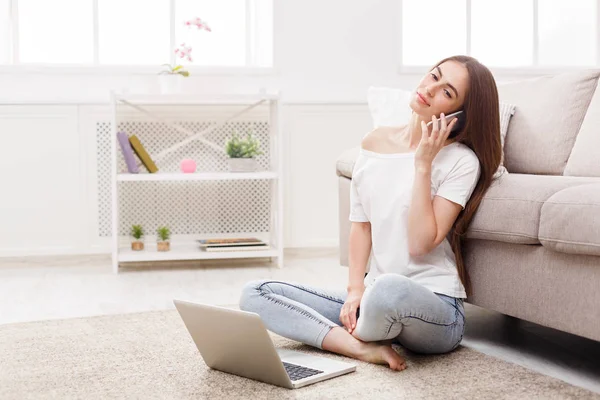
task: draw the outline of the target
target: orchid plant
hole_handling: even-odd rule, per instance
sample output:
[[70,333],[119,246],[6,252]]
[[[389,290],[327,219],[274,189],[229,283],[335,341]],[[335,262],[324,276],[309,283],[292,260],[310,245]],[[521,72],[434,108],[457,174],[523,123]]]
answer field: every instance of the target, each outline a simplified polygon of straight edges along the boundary
[[[183,60],[184,59],[190,62],[193,60],[191,55],[192,51],[192,47],[183,42],[174,50],[176,57]],[[161,65],[167,68],[158,74],[178,74],[188,78],[190,72],[184,69],[183,65],[175,63],[178,65],[165,64]],[[204,30],[208,32],[212,32],[210,28],[205,21],[197,17],[191,20],[185,21],[183,24],[189,28],[197,27],[197,30]]]

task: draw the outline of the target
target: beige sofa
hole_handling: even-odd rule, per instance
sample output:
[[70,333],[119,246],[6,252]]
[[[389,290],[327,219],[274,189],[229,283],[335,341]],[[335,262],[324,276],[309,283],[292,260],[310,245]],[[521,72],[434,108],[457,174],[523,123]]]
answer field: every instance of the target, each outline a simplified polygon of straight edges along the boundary
[[[598,86],[599,70],[586,70],[514,82],[498,86],[501,101],[516,105],[516,111],[510,122],[505,142],[505,165],[509,173],[498,178],[486,194],[471,224],[464,247],[465,262],[472,281],[473,294],[467,299],[469,303],[553,328],[600,341],[600,90]],[[340,260],[342,265],[348,266],[349,210],[349,192],[353,166],[358,153],[357,146],[344,152],[337,161],[337,173],[339,178]]]

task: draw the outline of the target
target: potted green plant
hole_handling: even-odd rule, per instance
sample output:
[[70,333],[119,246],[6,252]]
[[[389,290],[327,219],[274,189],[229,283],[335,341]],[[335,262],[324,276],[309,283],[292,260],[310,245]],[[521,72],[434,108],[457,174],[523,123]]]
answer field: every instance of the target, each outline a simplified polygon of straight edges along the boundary
[[249,172],[256,171],[258,166],[256,156],[263,154],[260,150],[260,142],[254,137],[252,133],[247,133],[245,140],[239,136],[237,131],[235,129],[231,138],[226,141],[225,149],[229,157],[229,166],[231,172]]
[[140,251],[144,249],[144,243],[143,241],[144,233],[143,229],[141,225],[133,225],[131,228],[131,234],[132,238],[131,245],[132,250],[136,251]]
[[157,229],[157,247],[158,251],[169,251],[170,249],[170,239],[171,233],[169,228],[165,226],[162,226]]
[[[159,76],[158,79],[161,93],[166,94],[182,93],[183,79],[189,77],[190,73],[180,63],[179,65],[175,64],[163,64],[162,66],[166,68],[159,72]],[[174,49],[175,58],[192,62],[192,47],[184,42]],[[184,25],[191,29],[202,30],[209,32],[212,32],[206,22],[199,18],[194,18],[190,20],[184,21]]]
[[163,64],[164,70],[159,73],[159,82],[161,93],[165,94],[170,93],[177,93],[181,92],[183,80],[185,77],[189,77],[189,71],[184,69],[183,65],[179,65]]

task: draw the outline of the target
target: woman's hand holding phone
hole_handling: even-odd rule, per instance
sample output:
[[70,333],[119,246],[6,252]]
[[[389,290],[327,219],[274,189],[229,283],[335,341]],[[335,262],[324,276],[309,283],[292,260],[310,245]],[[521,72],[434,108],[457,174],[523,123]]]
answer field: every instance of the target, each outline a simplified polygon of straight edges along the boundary
[[[463,110],[459,110],[459,111],[452,113],[446,116],[445,117],[447,122],[450,121],[450,123],[453,119],[457,119],[457,121],[459,117],[463,112]],[[440,120],[439,118],[438,121],[437,125],[438,129],[441,129],[441,116],[445,114],[442,113],[440,116]],[[433,118],[432,121],[428,122],[427,125],[428,127],[432,125],[433,121]]]
[[441,113],[439,123],[435,115],[432,116],[431,127],[431,133],[427,124],[423,121],[421,122],[422,134],[421,140],[415,154],[415,166],[417,169],[422,168],[430,169],[434,158],[445,144],[446,141],[458,119],[455,116],[448,125],[445,115]]

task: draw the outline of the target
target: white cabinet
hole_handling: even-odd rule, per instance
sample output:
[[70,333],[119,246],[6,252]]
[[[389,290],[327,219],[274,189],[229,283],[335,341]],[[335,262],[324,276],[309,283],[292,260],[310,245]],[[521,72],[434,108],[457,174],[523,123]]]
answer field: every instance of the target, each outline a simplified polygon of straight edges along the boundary
[[[120,263],[126,262],[263,257],[275,258],[279,267],[283,265],[283,144],[279,94],[199,96],[179,95],[131,95],[111,93],[111,204],[112,260],[114,272],[118,272]],[[259,160],[260,169],[256,172],[228,172],[224,141],[234,127],[242,131],[252,128],[261,138],[261,149],[264,153]],[[138,137],[160,170],[155,173],[147,173],[142,165],[138,174],[128,174],[117,137],[119,130]],[[269,249],[247,251],[205,252],[198,247],[197,239],[216,237],[245,237],[249,236],[261,238],[269,244]],[[196,106],[213,106],[231,105],[237,112],[206,122],[195,122],[193,116],[184,113]],[[157,224],[169,226],[172,232],[170,252],[158,252],[154,232]],[[128,228],[139,223],[146,229],[145,249],[141,251],[131,250]],[[265,120],[250,122],[239,117],[256,107],[263,107],[266,116]],[[198,167],[195,173],[183,173],[178,170],[178,164],[184,158],[194,158]],[[162,117],[159,111],[160,106],[176,107],[178,117]],[[132,108],[145,118],[131,118]],[[144,226],[140,221],[149,221],[150,226]],[[127,113],[119,112],[126,107]]]

